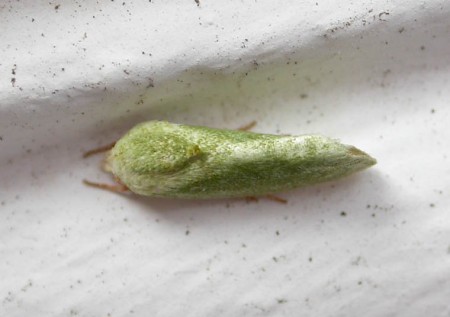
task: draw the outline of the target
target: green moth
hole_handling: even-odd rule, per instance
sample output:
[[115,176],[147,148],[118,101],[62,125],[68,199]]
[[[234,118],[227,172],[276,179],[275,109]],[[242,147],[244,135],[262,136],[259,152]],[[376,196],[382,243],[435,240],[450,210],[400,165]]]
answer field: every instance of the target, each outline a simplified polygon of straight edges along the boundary
[[266,195],[299,187],[337,179],[369,167],[375,164],[376,160],[362,151],[352,146],[345,145],[333,139],[318,135],[285,136],[255,133],[246,131],[218,129],[177,124],[161,121],[150,121],[137,125],[122,137],[109,151],[105,160],[104,169],[113,174],[119,185],[114,186],[84,181],[89,185],[119,191],[129,190],[140,195],[159,197],[203,199],[258,196]]

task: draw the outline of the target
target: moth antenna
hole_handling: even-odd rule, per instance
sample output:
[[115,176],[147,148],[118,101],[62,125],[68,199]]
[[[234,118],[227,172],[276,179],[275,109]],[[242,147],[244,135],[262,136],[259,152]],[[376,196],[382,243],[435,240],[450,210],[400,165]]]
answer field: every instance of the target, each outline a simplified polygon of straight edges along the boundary
[[83,154],[83,158],[86,158],[93,155],[100,153],[105,152],[112,149],[115,146],[116,142],[114,142],[112,143],[107,145],[94,149],[88,151]]
[[114,185],[102,183],[92,182],[85,179],[84,178],[83,182],[85,185],[101,189],[111,191],[117,193],[122,193],[127,192],[130,190],[125,185],[121,184],[116,184]]

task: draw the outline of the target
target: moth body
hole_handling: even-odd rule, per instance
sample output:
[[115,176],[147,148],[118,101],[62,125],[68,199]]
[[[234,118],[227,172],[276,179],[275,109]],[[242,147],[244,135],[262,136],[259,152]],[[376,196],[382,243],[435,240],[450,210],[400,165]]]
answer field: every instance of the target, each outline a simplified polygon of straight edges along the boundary
[[151,121],[137,125],[118,141],[108,154],[105,166],[119,181],[135,193],[147,196],[200,199],[257,196],[269,194],[317,183],[336,179],[364,169],[376,163],[375,159],[355,147],[342,144],[335,140],[318,135],[284,136],[176,124],[160,121]]

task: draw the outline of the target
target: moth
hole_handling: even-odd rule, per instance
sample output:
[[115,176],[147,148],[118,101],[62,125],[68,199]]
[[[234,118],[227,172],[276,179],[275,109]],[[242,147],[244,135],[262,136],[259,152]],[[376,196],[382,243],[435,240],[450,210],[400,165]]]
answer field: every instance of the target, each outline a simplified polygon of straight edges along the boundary
[[[84,181],[88,185],[120,192],[127,191],[142,195],[157,197],[201,199],[263,196],[304,186],[334,180],[362,170],[376,164],[376,160],[356,147],[343,144],[336,140],[319,135],[301,135],[297,136],[264,134],[240,130],[213,129],[208,127],[177,124],[161,121],[149,121],[137,125],[114,144],[110,146],[105,158],[103,169],[113,175],[118,184],[112,185]],[[87,155],[107,149],[102,149],[88,152]]]

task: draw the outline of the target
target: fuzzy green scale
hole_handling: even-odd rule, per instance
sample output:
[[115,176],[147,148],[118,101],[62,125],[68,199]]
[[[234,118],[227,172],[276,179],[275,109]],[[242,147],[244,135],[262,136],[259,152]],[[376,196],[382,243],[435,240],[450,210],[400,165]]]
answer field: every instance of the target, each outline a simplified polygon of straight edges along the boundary
[[318,135],[284,136],[174,124],[160,121],[151,121],[137,125],[118,141],[108,156],[107,163],[112,173],[133,192],[149,196],[198,199],[255,196],[269,194],[339,178],[369,167],[376,163],[375,159],[355,147],[342,144],[335,140]]

